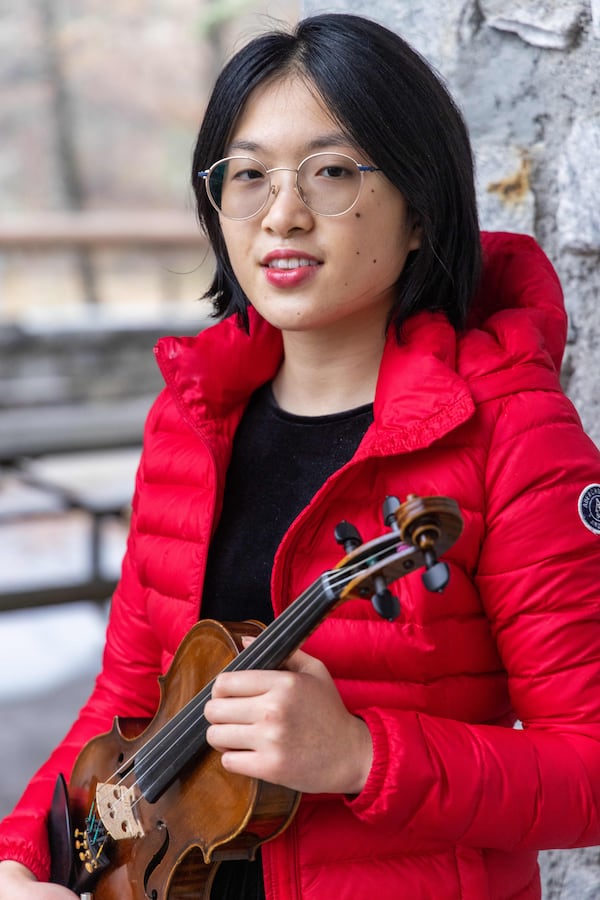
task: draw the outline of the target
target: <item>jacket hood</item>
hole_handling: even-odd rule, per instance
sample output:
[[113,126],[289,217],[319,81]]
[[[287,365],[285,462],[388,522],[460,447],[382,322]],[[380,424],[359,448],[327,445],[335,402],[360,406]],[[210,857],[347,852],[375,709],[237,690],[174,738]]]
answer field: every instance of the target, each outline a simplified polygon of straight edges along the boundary
[[459,340],[458,371],[469,383],[475,397],[480,400],[504,395],[523,388],[556,389],[567,336],[567,318],[559,278],[547,257],[533,238],[523,235],[483,232],[482,237],[484,264],[482,280],[471,310],[466,330]]
[[[382,360],[375,402],[375,428],[380,452],[401,452],[429,445],[433,440],[470,417],[476,403],[528,389],[555,390],[566,339],[566,316],[558,277],[542,250],[532,238],[522,235],[483,232],[484,271],[465,331],[457,334],[442,313],[419,312],[404,325],[401,344],[391,328]],[[233,317],[200,333],[197,337],[161,339],[155,351],[166,380],[187,420],[193,425],[217,420],[237,407],[240,417],[251,393],[275,375],[283,355],[281,334],[250,309],[250,335],[244,334]]]

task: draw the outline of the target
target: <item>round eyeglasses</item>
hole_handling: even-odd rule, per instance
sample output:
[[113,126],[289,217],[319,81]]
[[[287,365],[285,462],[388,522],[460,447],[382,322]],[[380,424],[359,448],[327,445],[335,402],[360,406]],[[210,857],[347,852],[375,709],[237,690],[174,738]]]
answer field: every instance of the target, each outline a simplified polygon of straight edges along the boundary
[[301,200],[312,212],[322,216],[340,216],[352,209],[360,195],[364,173],[382,171],[376,167],[361,164],[347,155],[337,153],[321,152],[306,157],[296,169],[283,167],[266,168],[264,164],[251,157],[228,157],[213,164],[209,169],[197,173],[204,180],[209,200],[215,209],[228,219],[239,220],[249,219],[258,214],[265,208],[271,196],[276,197],[281,187],[272,184],[271,173],[284,171],[295,172],[295,188]]

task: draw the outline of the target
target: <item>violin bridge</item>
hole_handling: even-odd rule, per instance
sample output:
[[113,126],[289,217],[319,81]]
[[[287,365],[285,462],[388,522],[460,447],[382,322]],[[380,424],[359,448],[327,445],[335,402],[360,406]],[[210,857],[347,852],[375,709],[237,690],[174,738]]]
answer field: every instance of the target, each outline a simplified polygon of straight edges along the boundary
[[107,783],[98,783],[96,787],[96,799],[97,811],[108,834],[115,840],[119,840],[142,837],[144,832],[136,816],[134,808],[136,799],[134,789],[122,785]]

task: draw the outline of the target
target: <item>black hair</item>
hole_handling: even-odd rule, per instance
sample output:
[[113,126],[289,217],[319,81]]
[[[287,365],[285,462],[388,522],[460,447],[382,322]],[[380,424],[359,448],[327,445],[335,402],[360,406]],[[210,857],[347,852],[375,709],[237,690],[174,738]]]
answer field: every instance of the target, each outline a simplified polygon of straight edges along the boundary
[[455,328],[462,329],[480,276],[481,248],[474,184],[472,151],[464,120],[438,75],[411,46],[395,33],[369,19],[347,14],[325,14],[303,19],[292,32],[272,31],[258,36],[238,52],[224,68],[215,85],[198,136],[193,159],[193,181],[200,223],[217,256],[215,278],[205,296],[212,299],[216,316],[237,315],[241,325],[248,329],[247,300],[233,272],[216,213],[208,200],[202,179],[197,174],[222,157],[232,130],[254,87],[295,72],[317,91],[331,116],[351,139],[403,194],[412,220],[422,228],[421,248],[411,251],[396,286],[396,298],[390,319],[399,330],[408,317],[422,309],[444,311]]

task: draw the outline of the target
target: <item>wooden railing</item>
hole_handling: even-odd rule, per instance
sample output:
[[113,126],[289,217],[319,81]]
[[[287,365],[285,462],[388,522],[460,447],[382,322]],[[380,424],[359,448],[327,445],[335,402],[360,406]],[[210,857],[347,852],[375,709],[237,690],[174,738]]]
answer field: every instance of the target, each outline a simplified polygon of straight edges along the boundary
[[33,213],[1,215],[0,220],[0,250],[34,250],[55,251],[67,248],[82,247],[91,249],[137,247],[151,248],[162,247],[198,247],[207,244],[191,211],[187,213],[165,210],[87,210],[78,212],[64,211],[42,211]]

